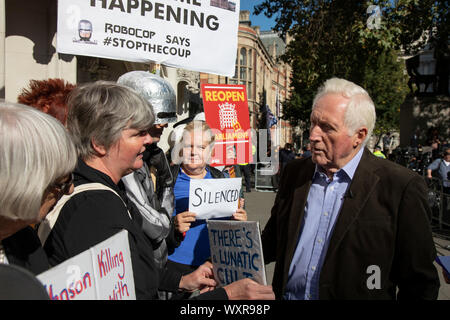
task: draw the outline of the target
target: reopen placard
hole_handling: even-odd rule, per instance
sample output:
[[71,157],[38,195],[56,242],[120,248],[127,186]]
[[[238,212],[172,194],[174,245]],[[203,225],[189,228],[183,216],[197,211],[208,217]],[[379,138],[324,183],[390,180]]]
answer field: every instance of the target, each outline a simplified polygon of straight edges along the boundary
[[251,136],[251,131],[248,104],[245,85],[206,84],[202,84],[201,87],[206,121],[211,128],[215,137],[214,151],[210,165],[215,166],[229,165],[249,163],[253,163]]

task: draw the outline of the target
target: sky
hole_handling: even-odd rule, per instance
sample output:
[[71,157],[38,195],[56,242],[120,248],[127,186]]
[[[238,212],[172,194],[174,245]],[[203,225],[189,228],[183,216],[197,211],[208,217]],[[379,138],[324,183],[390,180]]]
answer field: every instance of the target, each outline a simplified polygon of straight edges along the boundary
[[275,16],[270,19],[266,17],[262,12],[258,15],[253,15],[254,7],[256,5],[264,1],[260,0],[240,0],[240,10],[246,10],[250,11],[250,20],[252,24],[252,26],[260,26],[260,30],[262,31],[266,31],[271,30],[271,29],[275,24]]

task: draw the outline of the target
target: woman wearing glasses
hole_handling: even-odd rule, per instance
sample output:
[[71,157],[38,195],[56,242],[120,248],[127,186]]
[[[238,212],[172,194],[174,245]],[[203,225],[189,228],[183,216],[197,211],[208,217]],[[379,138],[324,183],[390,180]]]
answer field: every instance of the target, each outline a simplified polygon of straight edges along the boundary
[[64,194],[70,194],[73,190],[72,177],[71,173],[75,167],[77,159],[75,147],[63,125],[53,117],[33,108],[24,105],[9,103],[0,103],[0,263],[14,264],[25,268],[35,274],[39,274],[49,268],[49,264],[33,225],[41,221]]

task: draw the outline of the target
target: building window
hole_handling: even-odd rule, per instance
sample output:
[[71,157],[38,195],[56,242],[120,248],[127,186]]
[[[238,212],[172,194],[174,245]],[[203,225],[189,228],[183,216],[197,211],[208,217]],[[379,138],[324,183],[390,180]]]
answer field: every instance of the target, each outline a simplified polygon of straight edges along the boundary
[[243,66],[247,65],[247,53],[245,48],[241,48],[240,51],[240,65]]
[[241,65],[240,70],[240,80],[243,81],[247,80],[247,69],[246,67],[242,67]]
[[253,50],[243,47],[238,50],[237,60],[236,63],[235,74],[232,79],[228,79],[230,84],[239,84],[246,85],[247,91],[247,99],[253,99],[252,83],[253,75],[252,76],[253,68],[252,62],[253,60]]

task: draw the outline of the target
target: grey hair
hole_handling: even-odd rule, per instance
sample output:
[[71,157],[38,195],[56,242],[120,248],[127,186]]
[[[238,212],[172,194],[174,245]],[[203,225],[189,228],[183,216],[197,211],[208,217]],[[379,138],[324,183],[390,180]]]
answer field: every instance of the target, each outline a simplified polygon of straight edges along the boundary
[[36,109],[20,104],[5,102],[0,102],[0,215],[11,219],[36,220],[39,216],[40,209],[46,189],[52,184],[71,173],[75,168],[77,160],[76,149],[65,127],[55,118]]
[[123,130],[129,128],[141,131],[148,130],[154,124],[155,118],[152,106],[132,89],[114,82],[102,81],[81,85],[72,91],[68,99],[69,111],[67,123],[67,127],[73,138],[79,155],[83,160],[87,160],[97,155],[92,143],[93,139],[98,144],[108,149],[120,139]]
[[354,134],[358,128],[365,126],[368,130],[367,136],[363,143],[365,145],[372,133],[376,122],[376,115],[375,106],[367,91],[354,83],[344,79],[338,78],[331,78],[324,83],[319,89],[313,101],[313,109],[314,109],[318,100],[322,97],[328,94],[340,94],[344,97],[349,99],[344,116],[344,123],[349,131],[349,135]]

